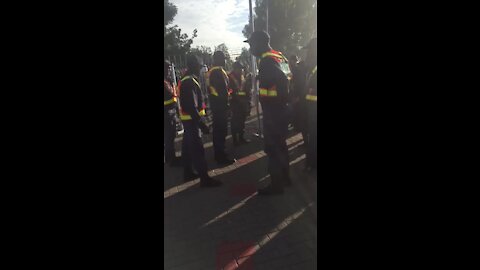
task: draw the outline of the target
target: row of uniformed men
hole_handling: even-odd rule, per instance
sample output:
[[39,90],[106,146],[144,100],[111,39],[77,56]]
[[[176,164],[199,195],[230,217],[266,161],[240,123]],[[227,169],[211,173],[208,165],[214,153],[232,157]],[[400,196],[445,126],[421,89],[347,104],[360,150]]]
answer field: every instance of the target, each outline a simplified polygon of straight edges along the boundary
[[[203,147],[198,146],[201,142],[199,130],[207,134],[211,132],[206,126],[204,117],[206,113],[205,98],[202,93],[199,77],[201,66],[199,59],[191,55],[187,60],[188,68],[186,74],[180,81],[178,87],[179,96],[178,97],[174,87],[168,77],[169,61],[164,61],[164,130],[165,160],[171,165],[181,165],[180,159],[175,156],[174,144],[177,107],[185,131],[182,146],[182,156],[184,168],[184,180],[189,180],[200,177],[204,187],[206,182],[220,184],[205,176],[206,163],[196,158],[204,155]],[[231,131],[234,145],[238,146],[250,142],[245,137],[245,121],[251,110],[251,74],[244,74],[244,67],[238,62],[234,63],[232,72],[228,74],[225,70],[225,56],[223,52],[217,50],[214,54],[214,67],[208,71],[207,80],[207,86],[209,94],[210,108],[213,119],[213,143],[216,161],[222,165],[229,165],[235,162],[227,156],[225,144],[228,127],[228,119],[231,114]],[[194,173],[193,168],[200,174]]]
[[[283,188],[292,184],[290,179],[288,150],[286,142],[289,122],[288,107],[289,100],[288,79],[285,67],[288,71],[288,61],[281,52],[274,50],[270,47],[268,34],[262,31],[255,31],[246,42],[250,44],[250,52],[255,56],[260,58],[258,79],[259,87],[259,98],[262,106],[265,149],[268,159],[268,169],[272,182],[266,187],[258,190],[259,195],[283,194]],[[187,59],[187,72],[179,86],[180,117],[183,123],[185,132],[183,136],[182,153],[185,169],[185,180],[200,177],[200,186],[205,187],[220,186],[221,182],[208,176],[208,170],[200,131],[209,135],[209,128],[205,122],[205,105],[198,78],[201,67],[199,59],[190,55]],[[233,84],[229,83],[228,76],[224,70],[225,60],[223,53],[217,51],[214,55],[215,67],[209,71],[208,84],[210,95],[210,104],[213,116],[213,140],[215,151],[215,159],[221,164],[232,164],[225,152],[225,139],[227,134],[228,90],[229,85],[235,86],[235,79]],[[307,45],[307,66],[309,70],[306,86],[307,91],[305,97],[309,119],[307,136],[304,140],[308,143],[307,158],[307,167],[316,169],[317,141],[316,121],[317,101],[316,37]],[[242,127],[234,129],[232,124],[232,134],[236,143],[244,141]],[[234,89],[232,94],[239,97],[243,96],[242,89],[248,89],[239,87]],[[164,106],[176,99],[172,97],[170,100],[166,100]],[[192,166],[198,172],[198,176],[193,173]],[[241,116],[243,126],[246,117]],[[251,85],[246,92],[250,93]],[[232,105],[233,117],[235,113]]]

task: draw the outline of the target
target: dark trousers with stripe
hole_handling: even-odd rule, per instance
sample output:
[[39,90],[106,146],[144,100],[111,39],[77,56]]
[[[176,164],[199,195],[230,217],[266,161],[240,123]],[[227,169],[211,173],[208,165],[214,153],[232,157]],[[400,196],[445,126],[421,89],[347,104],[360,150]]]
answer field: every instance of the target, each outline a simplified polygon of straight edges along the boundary
[[306,100],[301,100],[295,104],[294,107],[294,111],[293,122],[295,130],[302,133],[302,136],[305,144],[307,144],[308,138],[307,139],[308,128],[307,130],[308,125],[307,106]]
[[232,113],[231,126],[231,132],[234,137],[236,133],[237,134],[243,134],[244,132],[245,127],[245,123],[248,113],[249,106],[248,101],[249,100],[233,100],[231,106]]
[[306,158],[307,166],[312,166],[310,167],[316,168],[317,166],[317,110],[316,101],[314,105],[312,102],[308,102],[308,135],[307,133],[308,141],[308,145]]
[[174,138],[175,140],[176,132],[176,120],[175,113],[176,113],[175,109],[172,109],[164,111],[164,141],[165,155],[165,159],[167,163],[171,162],[175,157]]
[[228,112],[225,110],[216,110],[212,110],[213,122],[212,126],[213,132],[212,130],[213,143],[215,158],[217,159],[226,157],[226,149],[225,144],[228,131]]
[[286,179],[289,178],[289,158],[288,149],[286,141],[288,133],[288,124],[287,111],[281,109],[271,110],[264,107],[263,114],[264,133],[265,153],[267,154],[268,162],[268,171],[271,177],[272,186],[281,188]]
[[191,120],[187,121],[183,121],[184,131],[182,145],[182,158],[184,163],[185,169],[191,171],[193,167],[198,173],[201,178],[208,176],[208,170],[207,163],[205,159],[205,151],[204,149],[200,130],[197,124],[196,124]]

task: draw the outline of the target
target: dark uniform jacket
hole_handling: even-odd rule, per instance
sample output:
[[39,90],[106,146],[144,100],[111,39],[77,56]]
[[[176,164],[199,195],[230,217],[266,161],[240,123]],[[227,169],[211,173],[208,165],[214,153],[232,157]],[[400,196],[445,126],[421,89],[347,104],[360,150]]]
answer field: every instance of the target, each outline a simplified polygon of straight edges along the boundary
[[282,56],[280,52],[272,50],[270,52],[264,53],[260,61],[258,78],[259,82],[259,95],[262,106],[265,110],[271,109],[275,110],[276,109],[285,110],[288,102],[288,79],[286,74],[282,70],[280,64],[282,59],[278,57],[269,57],[269,53]]
[[291,95],[293,99],[297,99],[301,101],[304,101],[306,93],[307,74],[308,72],[304,64],[303,63],[299,63],[292,71],[293,75],[292,82],[292,91]]
[[197,123],[202,120],[202,118],[205,114],[205,105],[198,78],[197,76],[186,74],[186,76],[181,80],[179,88],[180,102],[180,117],[182,121],[193,121]]
[[[232,101],[236,101],[249,102],[251,95],[251,91],[248,91],[252,88],[248,89],[247,90],[246,84],[247,82],[243,75],[239,76],[237,75],[233,72],[232,72],[228,75],[229,79],[229,88],[231,91]],[[250,84],[251,86],[251,82],[250,80]]]
[[164,90],[164,112],[175,108],[177,99],[176,99],[173,87],[171,83],[167,80],[164,80],[163,88]]
[[314,103],[316,106],[317,96],[317,67],[315,64],[315,67],[309,72],[308,77],[307,87],[306,100],[308,101],[312,101],[316,102]]
[[247,73],[247,75],[245,77],[244,91],[248,93],[247,94],[251,99],[252,95],[253,88],[252,85],[252,75],[251,73]]
[[228,87],[229,82],[228,77],[223,67],[217,66],[211,69],[208,74],[208,84],[209,96],[210,104],[212,111],[223,112],[228,110],[229,105],[228,98],[229,98]]

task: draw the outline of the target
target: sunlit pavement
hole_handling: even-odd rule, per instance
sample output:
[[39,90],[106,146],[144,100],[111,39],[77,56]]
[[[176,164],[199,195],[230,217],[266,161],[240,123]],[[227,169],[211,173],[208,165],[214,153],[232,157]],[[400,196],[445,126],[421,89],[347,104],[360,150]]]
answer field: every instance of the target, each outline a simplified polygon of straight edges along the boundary
[[[253,115],[247,126],[247,133],[252,142],[234,149],[230,137],[227,141],[227,149],[238,162],[225,168],[219,167],[213,160],[213,148],[207,143],[211,142],[211,135],[204,137],[206,145],[206,154],[211,176],[221,180],[225,184],[221,187],[208,189],[200,188],[198,179],[185,184],[182,179],[182,169],[165,166],[164,189],[164,269],[174,270],[259,269],[279,270],[296,269],[316,269],[317,229],[317,196],[316,192],[317,184],[316,174],[310,175],[302,171],[305,164],[305,150],[301,135],[291,131],[288,141],[290,156],[292,187],[285,188],[285,194],[268,197],[258,197],[256,191],[257,187],[265,186],[270,180],[268,176],[266,155],[263,151],[263,141],[250,134],[256,133],[258,124]],[[176,150],[181,151],[181,140],[177,140]]]

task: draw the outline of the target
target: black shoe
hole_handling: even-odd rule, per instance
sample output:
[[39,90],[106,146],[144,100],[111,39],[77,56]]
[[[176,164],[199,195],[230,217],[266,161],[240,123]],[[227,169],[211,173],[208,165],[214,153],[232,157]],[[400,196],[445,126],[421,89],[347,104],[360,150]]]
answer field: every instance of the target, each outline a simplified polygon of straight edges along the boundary
[[192,181],[193,180],[199,178],[199,175],[193,172],[189,171],[185,171],[184,174],[184,182]]
[[246,139],[242,136],[239,137],[239,142],[242,144],[247,144],[251,142],[251,140]]
[[275,187],[274,187],[271,185],[270,185],[265,188],[261,189],[258,190],[258,195],[276,195],[283,194],[283,188]]
[[169,162],[169,165],[172,167],[178,167],[183,165],[182,163],[182,159],[178,157],[177,157],[173,159]]
[[230,165],[236,162],[234,161],[236,160],[232,160],[225,157],[221,158],[216,159],[216,162],[220,165]]
[[316,167],[311,166],[307,166],[304,170],[307,174],[314,174],[312,173],[316,172]]
[[223,183],[218,180],[214,179],[210,177],[205,177],[207,178],[202,178],[200,181],[200,187],[217,187],[223,185],[221,184]]
[[233,140],[233,144],[234,146],[238,146],[240,143],[238,139],[238,138],[237,134],[233,134],[232,136]]

